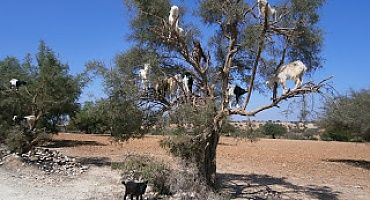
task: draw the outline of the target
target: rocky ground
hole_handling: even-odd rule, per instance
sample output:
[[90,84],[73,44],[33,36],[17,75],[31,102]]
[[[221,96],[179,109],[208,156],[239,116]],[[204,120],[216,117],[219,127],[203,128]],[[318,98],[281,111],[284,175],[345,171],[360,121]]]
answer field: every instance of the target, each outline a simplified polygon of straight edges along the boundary
[[[271,140],[265,139],[253,142],[228,138],[222,138],[217,153],[218,172],[223,193],[230,195],[232,199],[364,199],[370,199],[370,144],[312,141]],[[76,166],[90,166],[87,171],[73,175],[64,174],[41,171],[37,166],[23,163],[16,156],[9,156],[5,158],[0,166],[0,200],[17,199],[114,199],[122,199],[124,188],[120,183],[120,176],[118,171],[114,171],[110,168],[112,162],[124,162],[127,155],[147,155],[166,162],[173,162],[172,158],[159,146],[160,136],[149,136],[142,139],[119,142],[113,140],[108,136],[104,136],[72,134],[59,134],[54,137],[54,141],[45,147],[53,151],[58,151],[61,155],[75,158]],[[77,167],[77,171],[82,169]]]

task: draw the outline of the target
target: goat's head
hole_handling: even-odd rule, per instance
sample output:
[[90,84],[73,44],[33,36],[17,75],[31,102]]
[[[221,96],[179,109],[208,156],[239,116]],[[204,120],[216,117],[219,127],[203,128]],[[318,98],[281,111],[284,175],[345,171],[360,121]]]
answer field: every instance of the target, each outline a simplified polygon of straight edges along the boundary
[[272,77],[268,79],[265,84],[266,84],[269,89],[273,89],[275,84],[277,81],[276,82],[276,77]]
[[174,5],[171,7],[170,14],[170,15],[174,16],[178,16],[179,12],[179,10],[178,6]]

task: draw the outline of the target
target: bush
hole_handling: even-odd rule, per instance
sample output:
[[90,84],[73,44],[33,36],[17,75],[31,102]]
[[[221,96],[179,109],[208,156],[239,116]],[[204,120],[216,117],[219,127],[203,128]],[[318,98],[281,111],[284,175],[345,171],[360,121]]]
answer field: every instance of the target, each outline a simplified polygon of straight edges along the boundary
[[141,156],[129,156],[123,164],[117,163],[113,164],[111,168],[125,171],[124,172],[124,177],[122,178],[129,179],[138,179],[142,178],[149,181],[149,183],[153,184],[155,191],[161,194],[170,194],[170,188],[169,183],[166,178],[169,177],[170,171],[163,163],[155,162],[152,158]]
[[38,131],[32,131],[32,132],[26,129],[21,129],[21,128],[17,126],[12,129],[11,129],[5,142],[7,146],[10,151],[15,152],[21,154],[29,151],[32,147],[41,145],[50,140],[50,135],[44,132]]
[[112,169],[123,170],[123,179],[138,179],[142,178],[149,181],[149,184],[153,184],[154,191],[159,193],[161,195],[169,195],[185,193],[193,193],[197,195],[193,199],[207,199],[211,200],[226,199],[216,194],[205,184],[196,168],[193,164],[185,163],[181,163],[179,169],[173,170],[168,167],[164,164],[160,162],[156,162],[153,158],[142,156],[130,156],[122,163],[112,163]]
[[358,141],[360,137],[361,138],[366,141],[370,141],[370,90],[363,90],[359,91],[351,91],[350,95],[346,96],[341,96],[331,101],[326,102],[323,115],[320,121],[320,126],[325,129],[325,134],[321,136],[326,140],[350,141],[356,137]]
[[352,138],[351,134],[343,132],[326,132],[321,135],[321,139],[325,141],[340,141],[347,142],[351,140]]
[[272,122],[267,122],[267,123],[261,126],[258,130],[260,133],[267,135],[271,135],[274,140],[276,137],[277,136],[281,136],[287,133],[287,128],[282,125],[278,124],[270,123]]

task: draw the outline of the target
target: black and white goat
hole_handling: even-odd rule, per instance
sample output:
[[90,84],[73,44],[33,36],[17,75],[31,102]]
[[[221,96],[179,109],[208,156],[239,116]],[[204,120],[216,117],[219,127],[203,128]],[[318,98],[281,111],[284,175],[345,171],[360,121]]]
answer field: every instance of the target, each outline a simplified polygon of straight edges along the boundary
[[139,77],[140,75],[142,89],[148,89],[149,87],[149,73],[150,65],[147,63],[145,63],[144,66],[144,68],[139,70]]
[[277,16],[276,9],[270,6],[270,5],[267,0],[257,0],[259,11],[259,17],[261,17],[265,18],[265,12],[267,8],[267,10],[268,16],[273,18],[274,22],[275,21],[277,20]]
[[28,127],[31,132],[33,128],[34,128],[36,120],[36,116],[34,115],[30,115],[22,117],[19,117],[15,115],[13,118],[13,120],[16,124],[20,124],[25,127]]
[[231,109],[232,105],[232,97],[235,97],[236,103],[237,108],[239,108],[239,101],[241,96],[247,93],[247,90],[244,89],[237,85],[232,84],[228,86],[229,103],[229,106]]
[[298,60],[285,65],[280,67],[278,70],[277,74],[276,74],[267,81],[266,82],[267,86],[271,89],[273,89],[275,83],[280,84],[282,85],[283,89],[283,93],[285,93],[289,91],[287,87],[286,82],[288,79],[293,80],[295,81],[295,85],[294,89],[301,87],[302,83],[302,79],[304,74],[307,69],[307,68],[302,61]]
[[193,78],[191,74],[192,73],[186,72],[185,73],[182,80],[184,91],[186,95],[190,94],[191,96],[192,92],[193,82],[194,82]]
[[9,81],[11,85],[11,88],[17,90],[18,90],[19,87],[23,85],[26,85],[27,83],[26,81],[22,81],[14,78]]

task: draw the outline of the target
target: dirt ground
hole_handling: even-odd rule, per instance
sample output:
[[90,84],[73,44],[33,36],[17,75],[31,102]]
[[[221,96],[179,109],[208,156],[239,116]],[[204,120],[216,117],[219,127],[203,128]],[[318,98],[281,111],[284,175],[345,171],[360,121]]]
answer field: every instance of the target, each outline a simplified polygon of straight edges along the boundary
[[[258,141],[241,140],[230,138],[221,138],[217,153],[217,167],[223,193],[228,193],[234,199],[351,199],[366,200],[370,199],[370,144],[314,141],[280,140],[262,139]],[[119,142],[112,140],[109,136],[97,135],[67,134],[59,134],[54,136],[54,142],[47,147],[57,149],[66,155],[76,157],[86,164],[90,164],[91,168],[88,172],[74,179],[62,178],[55,175],[46,175],[24,166],[0,167],[0,199],[44,199],[122,199],[123,186],[119,182],[119,172],[110,170],[110,162],[124,162],[127,155],[147,155],[166,162],[172,162],[173,158],[163,149],[159,145],[162,136],[147,136],[142,139],[130,140],[126,142]]]

